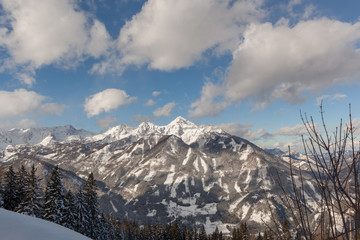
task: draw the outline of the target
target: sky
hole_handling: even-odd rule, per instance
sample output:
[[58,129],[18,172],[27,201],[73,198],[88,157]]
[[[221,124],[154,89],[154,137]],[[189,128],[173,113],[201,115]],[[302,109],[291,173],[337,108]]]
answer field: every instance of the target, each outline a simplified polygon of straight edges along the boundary
[[360,1],[356,0],[291,0],[287,1],[271,0],[48,0],[0,0],[0,129],[69,125],[97,133],[123,123],[135,126],[146,120],[158,125],[166,125],[178,116],[182,116],[198,125],[206,124],[217,125],[229,132],[252,141],[262,147],[283,149],[288,145],[301,149],[300,135],[305,133],[299,111],[320,120],[319,106],[322,101],[328,128],[334,128],[342,118],[347,121],[350,103],[354,122],[358,124],[360,100],[358,93],[360,89]]

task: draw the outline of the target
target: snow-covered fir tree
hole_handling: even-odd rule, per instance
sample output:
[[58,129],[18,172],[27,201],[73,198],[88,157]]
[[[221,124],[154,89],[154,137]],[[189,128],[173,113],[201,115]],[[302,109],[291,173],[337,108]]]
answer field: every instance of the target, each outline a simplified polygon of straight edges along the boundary
[[58,167],[57,165],[52,172],[49,180],[48,181],[45,193],[45,202],[44,207],[45,213],[44,218],[55,223],[60,224],[64,222],[63,218],[66,210],[64,201],[65,197],[65,190],[62,184]]
[[84,194],[82,189],[81,187],[76,195],[75,210],[75,228],[74,230],[80,233],[85,234],[86,232],[87,226],[89,223],[88,208],[87,208]]
[[38,176],[36,174],[36,169],[34,165],[33,164],[30,172],[31,173],[26,176],[25,180],[26,184],[24,188],[24,196],[23,200],[17,208],[17,212],[36,217],[40,218],[42,217],[44,213],[43,204],[43,199],[42,190],[40,184],[40,180]]
[[75,230],[76,226],[76,201],[77,201],[75,196],[70,189],[66,194],[65,197],[65,214],[64,216],[62,225],[73,230]]
[[24,165],[21,165],[20,169],[16,172],[17,184],[17,189],[16,187],[18,199],[18,204],[20,204],[24,199],[26,194],[26,190],[28,183],[28,173],[26,170]]
[[17,206],[18,206],[19,202],[19,198],[17,194],[17,187],[18,183],[17,181],[18,179],[14,170],[12,166],[11,165],[5,175],[4,182],[3,202],[3,207],[8,210],[14,211]]
[[86,231],[86,235],[91,238],[95,238],[98,234],[97,229],[98,231],[97,224],[99,212],[98,199],[96,191],[95,180],[93,174],[94,173],[90,173],[86,182],[84,186],[84,197],[87,209],[88,216],[89,222],[87,225]]

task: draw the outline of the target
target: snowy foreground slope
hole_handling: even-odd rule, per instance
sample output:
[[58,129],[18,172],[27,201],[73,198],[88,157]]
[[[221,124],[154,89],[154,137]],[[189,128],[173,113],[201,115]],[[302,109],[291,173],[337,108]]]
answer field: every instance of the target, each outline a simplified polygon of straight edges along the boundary
[[[271,211],[276,212],[279,217],[289,216],[283,202],[283,192],[278,182],[283,184],[283,188],[290,191],[292,187],[289,176],[289,164],[285,158],[274,156],[243,138],[229,134],[213,126],[198,126],[179,116],[166,126],[157,126],[151,123],[143,123],[136,127],[121,125],[97,135],[76,135],[79,131],[69,128],[54,131],[50,129],[35,136],[44,136],[43,140],[37,137],[34,145],[29,140],[20,145],[8,145],[0,151],[0,167],[5,168],[13,164],[16,169],[22,164],[29,168],[33,163],[44,180],[55,165],[59,166],[66,187],[76,192],[79,186],[91,171],[94,175],[99,189],[100,204],[103,211],[121,219],[125,217],[143,224],[152,223],[168,223],[177,219],[183,224],[190,226],[203,224],[209,234],[217,227],[225,234],[231,232],[231,227],[241,222],[245,222],[257,229],[264,227],[264,223],[272,223]],[[316,203],[320,198],[315,189],[313,181],[304,181],[304,189],[307,200],[311,205],[311,213],[315,213],[317,207]],[[22,130],[26,134],[33,131],[33,135],[19,135],[15,139],[32,139],[40,129]],[[302,175],[307,176],[306,171]]]
[[0,239],[5,240],[71,240],[90,240],[90,239],[76,232],[69,229],[53,223],[44,220],[13,212],[0,208],[0,232],[1,234]]

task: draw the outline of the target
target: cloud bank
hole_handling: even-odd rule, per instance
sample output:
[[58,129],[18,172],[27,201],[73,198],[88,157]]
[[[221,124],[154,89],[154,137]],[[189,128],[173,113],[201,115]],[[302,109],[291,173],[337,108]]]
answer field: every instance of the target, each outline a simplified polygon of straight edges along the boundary
[[264,11],[260,9],[262,2],[261,0],[252,1],[248,0],[237,1],[201,0],[149,0],[143,6],[140,12],[132,17],[121,30],[116,43],[117,52],[110,58],[105,61],[94,66],[93,71],[101,73],[109,72],[122,72],[127,66],[132,65],[139,66],[146,65],[151,69],[156,69],[165,71],[169,71],[190,66],[199,61],[203,58],[204,53],[210,49],[219,54],[233,50],[237,43],[239,35],[243,30],[245,24],[256,21],[264,15]]

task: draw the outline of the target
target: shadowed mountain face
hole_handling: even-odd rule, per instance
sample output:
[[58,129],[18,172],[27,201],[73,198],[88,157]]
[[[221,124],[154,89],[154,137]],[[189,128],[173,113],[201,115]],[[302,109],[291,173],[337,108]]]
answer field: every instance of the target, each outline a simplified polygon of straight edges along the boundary
[[[103,210],[120,218],[126,217],[144,224],[151,222],[156,223],[166,223],[176,218],[184,224],[204,224],[208,232],[214,231],[216,226],[225,233],[229,232],[228,227],[243,221],[255,227],[264,227],[264,222],[272,222],[270,210],[282,219],[287,212],[282,203],[283,192],[279,185],[280,181],[286,190],[291,190],[288,162],[268,153],[246,140],[229,134],[212,126],[198,126],[180,117],[166,126],[157,126],[150,123],[143,123],[137,128],[123,125],[110,129],[102,134],[76,138],[47,141],[46,144],[9,146],[1,152],[2,165],[15,164],[15,165],[35,163],[42,174],[46,175],[54,164],[63,169],[64,181],[68,188],[74,188],[82,183],[81,178],[86,178],[91,171],[98,181],[100,199]],[[316,209],[315,201],[319,198],[311,181],[305,181],[304,186],[309,201],[314,203]]]

